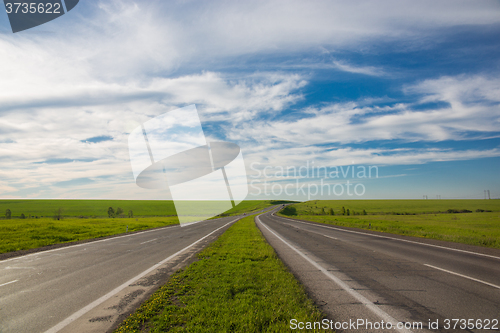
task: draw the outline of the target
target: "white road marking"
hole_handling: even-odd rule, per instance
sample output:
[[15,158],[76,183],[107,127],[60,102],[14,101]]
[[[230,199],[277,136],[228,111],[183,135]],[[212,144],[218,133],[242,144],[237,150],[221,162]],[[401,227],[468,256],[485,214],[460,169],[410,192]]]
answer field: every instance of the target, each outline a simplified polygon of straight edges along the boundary
[[110,292],[91,303],[73,314],[48,330],[44,333],[55,333],[59,331],[86,313],[105,301],[109,299],[122,290],[139,279],[151,272],[165,263],[174,258],[203,240],[219,230],[234,222],[240,218],[234,220],[227,223],[191,244],[158,263],[114,289]]
[[140,245],[145,244],[156,240],[159,238],[155,238],[155,239],[150,240],[140,243]]
[[321,227],[340,231],[371,236],[381,238],[389,239],[394,240],[411,243],[421,245],[432,247],[440,248],[448,250],[454,251],[471,254],[481,256],[492,258],[500,260],[500,257],[485,254],[474,252],[463,250],[441,246],[413,241],[397,238],[390,237],[361,232],[356,231],[337,228],[323,225],[315,224],[288,218],[284,218],[273,214],[273,216],[279,218],[309,225]]
[[323,235],[322,236],[332,239],[337,240],[339,239],[331,236]]
[[13,280],[15,281],[11,281],[6,283],[0,284],[0,287],[13,283],[17,282],[19,280]]
[[263,226],[276,237],[284,243],[312,265],[319,270],[325,275],[365,306],[376,315],[384,320],[384,321],[392,323],[395,330],[402,332],[412,332],[404,328],[397,328],[398,321],[377,306],[362,295],[350,287],[344,282],[322,266],[316,262],[312,260],[306,255],[289,243],[268,227],[260,220],[259,216],[255,217],[262,226]]
[[309,230],[303,229],[296,227],[292,226],[296,229],[302,230],[307,232],[317,234],[322,236],[328,238],[336,240],[337,240],[339,239],[331,236],[330,236],[317,232],[316,232]]
[[424,266],[430,267],[436,269],[436,270],[440,270],[445,272],[465,278],[481,283],[500,289],[500,286],[494,284],[478,279],[464,275],[451,271],[441,268],[427,264],[424,264]]

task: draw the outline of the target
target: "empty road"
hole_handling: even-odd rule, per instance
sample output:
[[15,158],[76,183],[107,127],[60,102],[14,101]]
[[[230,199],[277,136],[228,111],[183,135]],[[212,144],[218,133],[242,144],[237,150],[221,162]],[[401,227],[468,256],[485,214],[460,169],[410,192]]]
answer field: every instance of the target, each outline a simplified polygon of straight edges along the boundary
[[[392,332],[445,331],[492,332],[500,329],[500,250],[491,249],[487,250],[465,245],[459,249],[448,248],[447,242],[437,242],[433,245],[423,243],[419,240],[411,237],[396,237],[383,233],[372,234],[351,229],[337,228],[333,226],[284,218],[265,213],[256,218],[257,225],[285,263],[304,285],[316,302],[331,320],[330,327],[336,325],[338,331]],[[391,323],[391,327],[379,326],[382,321]],[[485,325],[491,329],[484,330]]]
[[42,252],[0,261],[0,333],[106,332],[166,280],[171,273],[179,268],[196,252],[223,233],[238,217],[233,216],[198,223],[182,227],[173,226]]

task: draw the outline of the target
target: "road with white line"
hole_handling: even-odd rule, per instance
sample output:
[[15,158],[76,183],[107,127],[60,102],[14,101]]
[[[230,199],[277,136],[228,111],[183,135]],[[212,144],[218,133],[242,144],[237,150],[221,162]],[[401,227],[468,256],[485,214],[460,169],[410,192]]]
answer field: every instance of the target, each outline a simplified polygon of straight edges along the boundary
[[173,226],[61,248],[0,261],[0,333],[106,332],[166,280],[171,273],[183,265],[196,252],[223,233],[238,217],[233,216],[198,223],[186,226]]
[[[337,327],[337,331],[376,332],[440,331],[453,332],[491,332],[500,331],[500,250],[484,250],[476,247],[463,246],[459,249],[450,247],[446,242],[425,243],[413,237],[396,237],[380,233],[374,234],[347,228],[338,228],[330,225],[301,221],[275,216],[270,213],[265,213],[256,218],[257,224],[266,238],[275,249],[279,256],[304,285],[306,289],[330,320],[329,324]],[[390,327],[380,326],[381,322],[390,323]],[[480,325],[483,329],[486,323],[490,330],[479,330]]]

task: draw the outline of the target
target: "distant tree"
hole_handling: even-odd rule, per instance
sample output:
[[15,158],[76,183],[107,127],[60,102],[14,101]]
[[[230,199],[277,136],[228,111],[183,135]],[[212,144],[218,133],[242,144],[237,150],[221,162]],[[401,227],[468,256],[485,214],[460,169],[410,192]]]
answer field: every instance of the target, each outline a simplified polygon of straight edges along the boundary
[[341,215],[345,215],[346,213],[346,211],[344,207],[342,205],[341,211]]
[[133,218],[133,211],[131,210],[129,210],[128,215],[129,218]]
[[324,215],[326,215],[324,208],[322,208],[321,214]]
[[363,210],[363,215],[367,215],[367,214],[366,210]]
[[55,212],[53,218],[56,220],[62,220],[63,218],[62,214],[63,210],[62,208],[58,208]]
[[349,216],[350,214],[350,212],[348,208],[346,211],[346,215]]
[[119,216],[124,213],[123,209],[119,207],[118,207],[115,214],[117,216]]
[[115,216],[115,212],[113,208],[111,207],[109,207],[107,213],[108,211],[108,216],[111,218]]
[[329,214],[331,215],[335,215],[334,210],[333,212],[333,208],[330,208]]
[[5,215],[6,219],[11,219],[12,214],[10,209],[7,209]]
[[21,219],[25,219],[26,218],[23,212],[20,216]]

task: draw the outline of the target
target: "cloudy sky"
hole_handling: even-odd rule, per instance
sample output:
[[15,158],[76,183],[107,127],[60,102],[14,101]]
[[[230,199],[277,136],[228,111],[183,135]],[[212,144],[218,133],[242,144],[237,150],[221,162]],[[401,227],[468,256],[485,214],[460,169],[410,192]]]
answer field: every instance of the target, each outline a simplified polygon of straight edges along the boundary
[[[319,198],[405,198],[484,198],[484,190],[490,190],[492,197],[500,197],[500,4],[496,1],[244,1],[160,1],[99,0],[82,2],[69,13],[39,27],[13,34],[5,11],[0,10],[0,198],[127,198],[132,199],[169,198],[168,190],[145,190],[135,185],[128,150],[128,134],[143,122],[175,109],[196,103],[206,136],[215,141],[231,141],[241,146],[251,184],[249,199],[266,198],[264,186],[275,186],[275,197],[305,199],[304,194],[290,190],[303,184],[363,184],[363,195],[312,195]],[[379,177],[363,178],[349,172],[376,165]],[[314,174],[313,166],[322,166],[338,174]],[[303,168],[302,176],[279,172],[287,168]],[[276,194],[288,183],[290,196]]]

